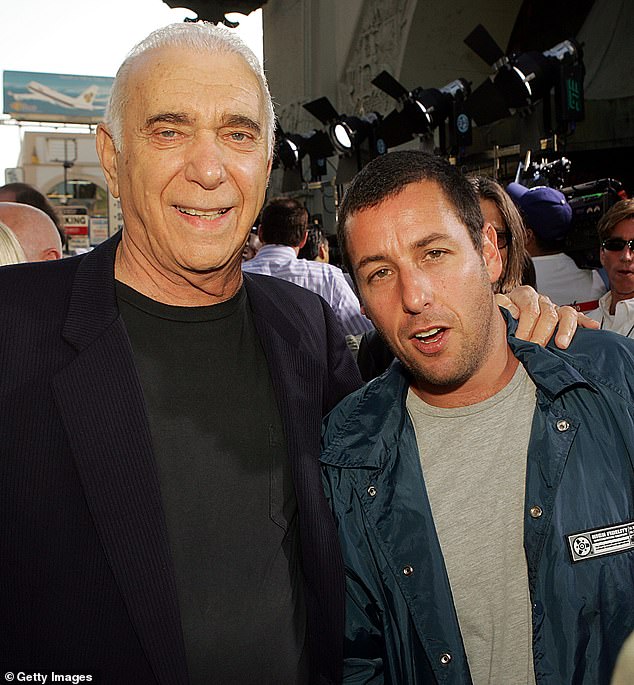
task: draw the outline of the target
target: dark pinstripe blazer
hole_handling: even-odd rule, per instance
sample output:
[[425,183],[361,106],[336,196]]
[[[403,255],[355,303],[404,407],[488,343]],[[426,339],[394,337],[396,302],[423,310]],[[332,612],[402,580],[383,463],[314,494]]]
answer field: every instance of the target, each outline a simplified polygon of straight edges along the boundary
[[[117,309],[114,284],[114,259],[118,235],[88,254],[66,260],[0,268],[0,672],[24,670],[101,673],[102,682],[175,685],[188,682],[174,578],[146,412],[126,330]],[[335,529],[320,487],[318,453],[321,418],[341,398],[361,383],[332,312],[318,296],[277,279],[246,275],[245,282],[281,412],[298,502],[313,682],[332,683],[340,678],[343,625],[343,570]]]

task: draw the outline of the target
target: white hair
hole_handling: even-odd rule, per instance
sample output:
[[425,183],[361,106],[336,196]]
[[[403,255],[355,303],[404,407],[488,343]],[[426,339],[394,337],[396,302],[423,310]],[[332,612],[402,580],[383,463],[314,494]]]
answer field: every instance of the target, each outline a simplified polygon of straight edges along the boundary
[[227,54],[237,55],[243,58],[258,81],[264,102],[265,128],[268,141],[269,156],[273,155],[275,116],[266,78],[263,68],[256,56],[241,38],[233,31],[221,24],[216,25],[208,22],[183,22],[169,25],[154,31],[132,49],[120,67],[114,80],[105,114],[104,122],[112,137],[116,150],[121,151],[123,136],[123,112],[128,99],[127,85],[128,75],[135,60],[150,50],[167,47],[178,47],[193,50],[210,55]]
[[27,261],[26,255],[22,247],[15,234],[7,225],[0,221],[0,266],[19,263],[23,263]]

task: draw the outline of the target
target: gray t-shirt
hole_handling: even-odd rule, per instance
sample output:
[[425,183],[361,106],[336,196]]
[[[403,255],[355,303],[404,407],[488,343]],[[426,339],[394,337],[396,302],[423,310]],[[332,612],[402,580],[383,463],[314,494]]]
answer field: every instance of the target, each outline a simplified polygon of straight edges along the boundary
[[510,383],[494,396],[474,405],[448,409],[434,407],[425,403],[409,389],[407,407],[414,424],[427,491],[449,578],[474,685],[533,685],[535,680],[533,668],[531,610],[523,538],[524,500],[527,451],[535,403],[535,386],[520,363]]

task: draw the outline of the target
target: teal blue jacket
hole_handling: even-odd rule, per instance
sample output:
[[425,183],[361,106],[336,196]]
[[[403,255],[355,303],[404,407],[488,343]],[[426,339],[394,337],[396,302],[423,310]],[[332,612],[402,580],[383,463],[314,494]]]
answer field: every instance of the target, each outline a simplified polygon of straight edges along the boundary
[[[538,685],[608,685],[619,649],[634,626],[634,549],[627,548],[634,537],[634,341],[602,331],[578,331],[569,350],[545,349],[513,338],[514,324],[510,322],[508,343],[538,388],[528,453],[524,519],[524,540],[532,605],[534,667]],[[445,567],[426,492],[414,430],[405,407],[409,380],[402,366],[396,361],[385,374],[343,400],[325,420],[322,471],[326,494],[334,514],[343,550],[347,587],[344,683],[434,684],[470,684],[471,678]],[[587,547],[575,541],[577,534],[629,523],[620,530],[614,554],[587,556]],[[581,555],[573,562],[573,543]],[[514,431],[508,426],[510,442]]]

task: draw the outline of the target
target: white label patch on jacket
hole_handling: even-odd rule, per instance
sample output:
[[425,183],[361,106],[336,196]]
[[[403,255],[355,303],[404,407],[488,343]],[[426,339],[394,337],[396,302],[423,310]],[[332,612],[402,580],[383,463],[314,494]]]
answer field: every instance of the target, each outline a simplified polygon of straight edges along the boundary
[[567,536],[568,543],[573,563],[611,554],[620,553],[634,549],[634,521],[608,527],[589,530],[580,532]]

